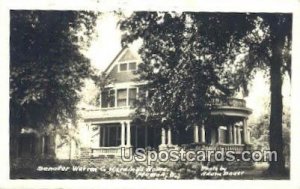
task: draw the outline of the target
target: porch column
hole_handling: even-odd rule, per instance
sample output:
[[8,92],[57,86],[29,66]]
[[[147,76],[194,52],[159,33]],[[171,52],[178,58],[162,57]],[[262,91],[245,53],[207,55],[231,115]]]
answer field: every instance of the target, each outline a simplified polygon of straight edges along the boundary
[[162,128],[161,137],[161,145],[166,145],[166,133],[165,128]]
[[121,122],[121,146],[125,146],[125,123],[123,122]]
[[217,143],[220,143],[221,139],[220,135],[221,137],[221,129],[219,125],[218,129],[218,133],[217,131],[218,135],[218,138]]
[[241,131],[239,126],[237,129],[237,144],[241,144]]
[[126,96],[127,94],[126,101],[126,106],[129,106],[129,90],[130,89],[126,88]]
[[211,136],[210,134],[211,140],[211,144],[216,144],[217,142],[217,128],[215,127],[210,127]]
[[204,143],[207,141],[205,139],[206,135],[205,137],[206,133],[205,132],[205,128],[204,123],[202,123],[201,128],[201,142]]
[[198,125],[194,125],[194,142],[197,143],[199,142],[199,126]]
[[250,145],[251,141],[251,132],[249,128],[248,129],[248,133],[247,131],[248,137],[248,142]]
[[44,134],[41,138],[42,143],[41,150],[41,155],[44,156],[45,155],[44,151],[45,153],[45,138]]
[[233,140],[234,138],[233,143],[235,144],[239,143],[237,141],[237,130],[236,125],[233,125],[233,136],[234,134]]
[[145,142],[144,140],[145,144],[145,148],[148,147],[148,128],[146,125],[145,130]]
[[248,130],[247,123],[247,119],[246,117],[243,121],[243,125],[244,139],[244,143],[247,144],[249,143],[248,138]]
[[167,136],[168,140],[168,145],[172,145],[172,141],[171,128],[168,128],[168,138]]
[[234,143],[233,138],[233,126],[231,123],[228,127],[229,140],[229,144],[233,144]]
[[102,138],[101,131],[102,133],[101,125],[99,125],[99,147],[103,146],[102,145],[102,141],[101,143]]
[[130,131],[131,127],[130,121],[128,121],[126,122],[127,128],[127,140],[126,144],[127,146],[131,146],[131,129]]

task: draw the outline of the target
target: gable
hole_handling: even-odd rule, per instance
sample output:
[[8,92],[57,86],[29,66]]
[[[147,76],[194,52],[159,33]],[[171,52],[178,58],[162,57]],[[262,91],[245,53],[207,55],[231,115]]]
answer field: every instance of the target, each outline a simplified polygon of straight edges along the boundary
[[122,55],[118,61],[119,62],[123,62],[127,61],[138,60],[138,59],[132,52],[129,48],[127,48],[123,55]]
[[[134,70],[130,70],[132,69],[132,64],[133,64],[137,65],[135,67],[137,68],[139,62],[140,64],[140,59],[138,55],[133,52],[130,48],[126,47],[127,48],[122,49],[114,59],[112,62],[105,71],[107,75],[111,76],[110,77],[115,83],[128,82],[132,81],[137,78],[137,75],[134,74]],[[127,68],[124,70],[121,69],[121,65],[122,66]]]

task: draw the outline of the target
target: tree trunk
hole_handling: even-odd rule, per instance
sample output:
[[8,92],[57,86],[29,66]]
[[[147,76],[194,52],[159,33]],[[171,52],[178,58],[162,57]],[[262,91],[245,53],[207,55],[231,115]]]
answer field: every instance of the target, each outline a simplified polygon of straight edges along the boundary
[[275,24],[277,25],[270,28],[273,34],[272,43],[271,41],[272,54],[270,66],[270,74],[271,80],[270,78],[271,102],[271,110],[269,130],[270,134],[269,140],[270,144],[270,151],[277,151],[277,161],[270,161],[269,164],[269,170],[268,170],[271,175],[285,175],[285,162],[283,154],[283,148],[282,125],[282,113],[283,109],[282,96],[282,75],[281,71],[283,62],[282,52],[284,44],[285,38],[279,31],[279,24]]

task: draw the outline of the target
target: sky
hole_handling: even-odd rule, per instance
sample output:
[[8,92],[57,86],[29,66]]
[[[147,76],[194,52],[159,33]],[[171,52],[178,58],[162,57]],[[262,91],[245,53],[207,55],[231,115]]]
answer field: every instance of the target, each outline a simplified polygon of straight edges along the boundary
[[[98,35],[92,42],[90,48],[84,53],[91,60],[91,64],[97,68],[101,71],[104,71],[121,49],[121,31],[118,29],[117,24],[120,18],[112,12],[106,12],[99,17],[96,28]],[[263,72],[257,72],[252,81],[249,91],[249,96],[245,98],[248,107],[254,110],[249,119],[250,122],[266,112],[266,103],[269,99],[270,95],[269,90],[270,87],[266,78],[264,78]],[[283,103],[289,105],[291,99],[290,96],[290,82],[288,78],[289,77],[285,77],[283,87]],[[139,45],[138,41],[130,47],[134,50],[137,50]]]
[[118,16],[114,15],[112,12],[107,12],[109,13],[102,14],[97,21],[96,30],[98,32],[98,36],[93,40],[90,47],[86,53],[84,54],[91,60],[91,64],[103,72],[110,62],[111,62],[121,49],[121,33],[117,26],[117,23],[119,19]]

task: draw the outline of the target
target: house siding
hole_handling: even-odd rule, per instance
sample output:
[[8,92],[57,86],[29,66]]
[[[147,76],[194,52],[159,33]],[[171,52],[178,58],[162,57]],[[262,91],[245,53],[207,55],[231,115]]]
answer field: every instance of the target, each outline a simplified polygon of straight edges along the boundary
[[118,70],[118,66],[120,65],[116,64],[109,74],[109,76],[113,81],[113,83],[120,83],[133,81],[139,77],[132,72],[134,71],[123,71],[119,72]]

